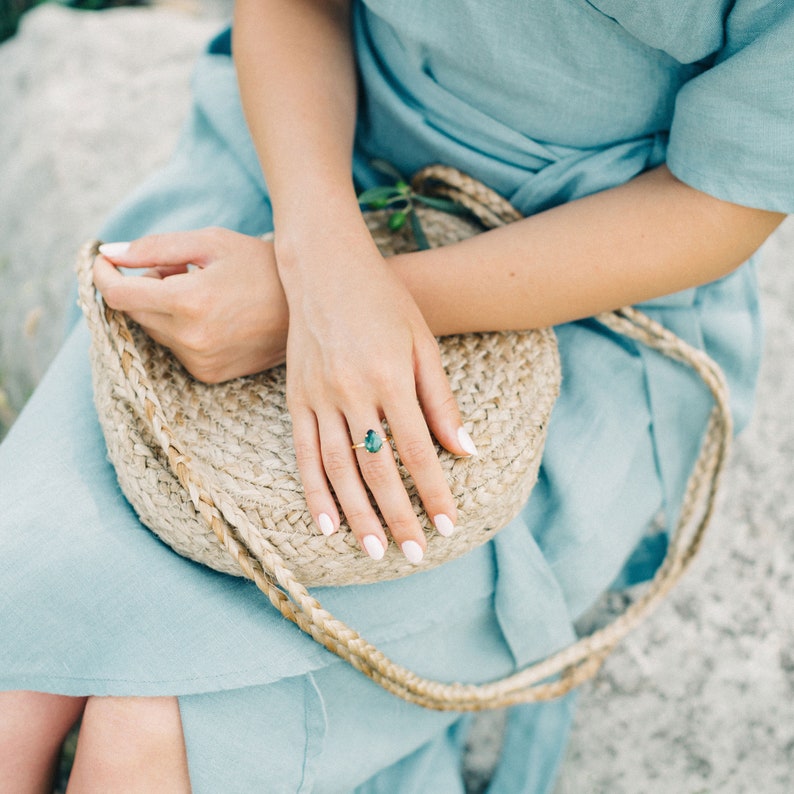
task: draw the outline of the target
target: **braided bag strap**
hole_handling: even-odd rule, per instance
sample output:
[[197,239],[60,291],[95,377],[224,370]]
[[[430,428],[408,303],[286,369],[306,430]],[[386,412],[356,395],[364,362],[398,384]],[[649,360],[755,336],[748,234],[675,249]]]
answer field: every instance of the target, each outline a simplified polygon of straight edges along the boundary
[[[272,547],[255,556],[233,528],[250,522],[243,510],[225,495],[206,466],[190,457],[168,424],[158,398],[156,384],[151,383],[123,314],[102,305],[92,284],[92,269],[98,243],[84,245],[78,261],[80,300],[92,336],[95,363],[112,382],[119,398],[129,401],[165,453],[172,468],[189,497],[219,541],[279,612],[327,648],[396,696],[435,710],[476,711],[559,697],[593,676],[616,644],[654,608],[679,579],[696,554],[713,511],[718,482],[727,457],[732,427],[725,378],[714,361],[632,307],[599,315],[596,319],[614,332],[635,339],[694,369],[712,393],[715,404],[686,492],[677,527],[670,542],[666,558],[642,596],[605,627],[544,660],[500,680],[480,685],[465,685],[427,680],[390,660],[354,630],[330,614],[295,577],[277,550]],[[458,172],[441,166],[427,169],[415,177],[414,189],[459,200],[487,226],[499,226],[521,217],[514,208],[494,192]]]
[[454,168],[441,165],[431,165],[420,170],[411,180],[412,189],[417,193],[438,196],[450,199],[464,207],[481,222],[486,229],[495,228],[521,219],[522,215],[509,202],[496,192],[482,183]]

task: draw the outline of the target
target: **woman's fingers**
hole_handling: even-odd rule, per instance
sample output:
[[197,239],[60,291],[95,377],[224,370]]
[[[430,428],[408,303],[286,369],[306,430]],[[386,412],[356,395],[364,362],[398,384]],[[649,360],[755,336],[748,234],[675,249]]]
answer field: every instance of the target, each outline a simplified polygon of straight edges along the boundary
[[[360,473],[373,496],[392,537],[408,560],[418,565],[424,554],[426,543],[422,529],[399,473],[391,444],[383,434],[382,426],[375,416],[368,420],[359,418],[349,423],[350,435],[348,446],[356,446],[355,453]],[[352,528],[352,521],[340,496],[341,502]]]
[[402,462],[410,474],[415,484],[425,511],[440,534],[447,536],[453,534],[457,518],[457,508],[439,460],[423,414],[415,399],[387,404],[386,412],[393,435],[396,449]]
[[93,278],[94,284],[101,294],[106,304],[116,310],[127,312],[143,311],[168,313],[170,309],[161,279],[133,278],[124,276],[103,254],[94,260]]
[[142,268],[180,266],[191,264],[202,266],[217,253],[217,250],[233,232],[218,228],[208,228],[195,231],[169,233],[149,235],[130,242],[119,242],[103,243],[99,248],[99,252],[117,266],[131,268]]
[[439,358],[437,345],[433,341],[426,350],[417,350],[416,385],[417,395],[428,426],[441,445],[454,454],[462,456],[478,455],[476,445],[463,425],[458,406],[447,377]]
[[[94,283],[108,305],[115,309],[129,313],[139,311],[170,313],[173,289],[177,286],[175,282],[168,282],[167,288],[163,290],[164,284],[153,284],[151,280],[166,282],[170,277],[187,274],[190,263],[203,266],[210,260],[227,235],[233,233],[220,229],[206,229],[197,231],[151,235],[129,242],[110,242],[99,245],[99,254],[94,263]],[[134,269],[146,269],[150,280],[128,278],[118,271],[119,267]]]
[[[203,267],[215,258],[220,248],[227,244],[234,233],[221,228],[210,228],[194,231],[150,235],[130,242],[110,242],[99,245],[99,254],[94,263],[94,283],[108,305],[121,311],[132,312],[144,310],[167,313],[171,312],[174,293],[180,284],[170,279],[178,275],[188,275],[188,265]],[[118,267],[134,269],[147,269],[146,275],[165,284],[157,285],[152,283],[152,279],[146,280],[128,278],[118,271]]]
[[[335,494],[343,514],[362,546],[376,557],[383,550],[374,546],[375,540],[386,543],[384,527],[409,560],[419,564],[427,547],[422,524],[401,476],[394,450],[415,484],[422,506],[440,534],[452,534],[457,518],[456,507],[428,427],[429,421],[444,445],[458,454],[469,454],[458,433],[462,426],[433,338],[412,297],[389,270],[369,240],[358,259],[342,252],[338,267],[305,271],[293,261],[279,265],[279,270],[290,307],[287,359],[289,406],[294,418],[296,405],[316,417],[316,438],[299,432],[294,439],[304,462],[301,472],[307,490],[316,495],[311,507],[315,516],[322,511],[326,487]],[[395,443],[381,441],[383,418],[387,421]],[[364,444],[370,433],[376,443]],[[300,448],[308,439],[309,451]]]
[[[395,411],[391,421],[395,429],[394,446],[385,435],[377,415],[347,420],[335,413],[318,422],[310,409],[292,411],[294,441],[298,465],[308,505],[316,524],[325,535],[331,534],[339,527],[339,518],[332,490],[336,496],[351,530],[367,554],[377,561],[382,557],[389,542],[382,523],[406,557],[415,564],[421,562],[427,544],[424,533],[399,472],[395,458],[395,448],[415,482],[424,507],[440,534],[448,536],[453,532],[457,516],[456,507],[420,409],[414,400],[408,403],[413,409]],[[369,494],[371,493],[380,514],[373,509]]]
[[339,527],[339,516],[328,484],[333,488],[345,514],[348,524],[362,547],[370,557],[376,560],[383,558],[388,542],[379,519],[372,507],[360,476],[344,419],[338,414],[325,417],[320,428],[312,411],[292,408],[293,434],[297,461],[308,505],[316,523],[324,534],[331,534]]
[[326,478],[320,452],[320,442],[315,415],[309,410],[294,410],[291,413],[293,425],[293,439],[297,462],[306,500],[315,522],[323,534],[327,536],[337,531],[340,523],[338,512]]
[[[333,493],[337,498],[351,530],[366,553],[375,560],[382,559],[389,542],[380,517],[387,526],[393,540],[412,563],[418,564],[422,559],[426,545],[424,533],[399,473],[390,441],[384,436],[380,421],[375,417],[355,423],[363,429],[351,436],[347,422],[340,414],[328,415],[319,424],[311,410],[293,410],[293,432],[297,461],[308,505],[316,524],[327,536],[339,528],[339,518]],[[439,470],[433,486],[437,491],[431,503],[439,514],[452,516],[449,521],[440,523],[442,530],[453,526],[454,506],[436,458],[435,463]],[[368,493],[373,495],[380,514],[374,510]],[[376,443],[364,444],[368,434],[376,439]],[[434,448],[427,437],[431,457],[435,459]]]

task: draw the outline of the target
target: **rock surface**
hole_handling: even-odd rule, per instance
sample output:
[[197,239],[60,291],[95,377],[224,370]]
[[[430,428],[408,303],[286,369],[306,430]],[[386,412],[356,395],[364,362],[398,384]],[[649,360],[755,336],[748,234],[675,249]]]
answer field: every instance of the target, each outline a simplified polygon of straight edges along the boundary
[[[762,276],[768,335],[758,406],[752,425],[736,443],[717,515],[701,556],[669,601],[615,653],[594,683],[582,689],[580,711],[558,794],[688,794],[757,792],[783,794],[794,789],[794,500],[791,487],[794,452],[794,371],[789,362],[794,345],[794,221],[788,221],[767,244]],[[0,433],[20,406],[57,349],[72,278],[71,258],[81,242],[95,233],[103,217],[142,177],[167,158],[188,105],[191,61],[228,11],[228,4],[208,1],[192,8],[123,9],[93,14],[45,5],[28,14],[17,37],[0,46],[0,337]],[[470,786],[478,788],[494,758],[501,723],[498,715],[482,718],[468,761]]]
[[0,432],[21,406],[53,356],[63,333],[64,310],[73,280],[72,259],[81,242],[95,235],[105,215],[172,151],[181,121],[188,110],[190,65],[203,45],[221,26],[222,3],[195,7],[195,14],[175,9],[121,9],[97,13],[76,11],[53,4],[42,5],[24,17],[18,34],[0,46],[0,278],[7,287],[0,291],[0,391]]

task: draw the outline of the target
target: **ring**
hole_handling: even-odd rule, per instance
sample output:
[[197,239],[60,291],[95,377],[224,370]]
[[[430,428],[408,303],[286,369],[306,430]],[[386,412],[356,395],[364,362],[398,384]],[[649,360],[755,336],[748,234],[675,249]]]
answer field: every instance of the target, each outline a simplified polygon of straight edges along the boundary
[[373,453],[377,453],[382,447],[384,443],[391,440],[389,436],[380,436],[373,428],[367,431],[364,441],[352,445],[351,449],[364,449],[368,452]]

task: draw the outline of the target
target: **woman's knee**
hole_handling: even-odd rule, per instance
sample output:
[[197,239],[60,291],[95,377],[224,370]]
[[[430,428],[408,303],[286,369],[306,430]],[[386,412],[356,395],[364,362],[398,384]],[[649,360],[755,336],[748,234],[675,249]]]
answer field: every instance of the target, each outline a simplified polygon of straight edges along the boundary
[[81,716],[86,698],[76,698],[30,691],[9,691],[0,693],[0,794],[24,794],[51,790],[52,784],[61,746],[69,730]]
[[128,744],[144,746],[148,744],[159,746],[165,741],[173,741],[177,739],[182,744],[182,729],[177,697],[90,697],[86,706],[82,730],[93,731],[96,727],[108,741],[114,743],[121,738]]
[[19,690],[0,693],[0,747],[5,748],[21,743],[52,746],[57,749],[71,728],[77,721],[85,708],[86,698],[57,695],[40,692]]
[[178,702],[175,697],[90,697],[86,705],[69,790],[90,792],[106,790],[119,784],[132,786],[129,791],[166,790],[173,793],[190,790],[184,741]]

